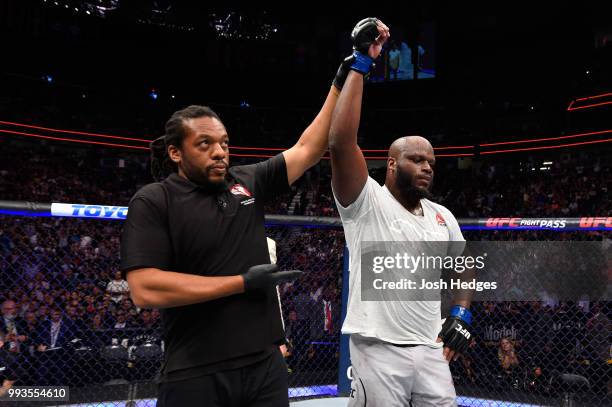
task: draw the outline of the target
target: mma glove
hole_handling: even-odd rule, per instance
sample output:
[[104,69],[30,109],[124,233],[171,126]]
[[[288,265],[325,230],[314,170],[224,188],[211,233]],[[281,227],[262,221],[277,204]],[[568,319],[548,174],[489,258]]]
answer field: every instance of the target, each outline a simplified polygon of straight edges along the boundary
[[468,308],[456,305],[451,310],[450,316],[446,319],[438,336],[443,340],[444,347],[448,347],[452,350],[459,353],[465,353],[468,349],[472,334],[470,331],[471,327],[472,315]]
[[246,273],[242,274],[244,281],[244,286],[245,292],[253,290],[277,285],[282,282],[292,280],[298,277],[302,272],[298,270],[284,271],[278,271],[278,268],[276,264],[262,264],[250,267]]
[[353,45],[353,53],[342,61],[334,79],[333,84],[337,89],[341,90],[350,70],[358,72],[365,76],[369,73],[373,65],[374,60],[368,54],[369,47],[375,41],[379,34],[377,26],[378,18],[366,18],[357,23],[351,34],[351,38]]

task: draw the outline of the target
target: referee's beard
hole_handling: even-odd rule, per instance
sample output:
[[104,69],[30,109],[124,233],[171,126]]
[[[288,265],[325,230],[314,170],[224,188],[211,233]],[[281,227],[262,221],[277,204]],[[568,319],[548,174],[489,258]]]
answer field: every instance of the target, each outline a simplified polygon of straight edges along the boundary
[[[216,193],[224,191],[228,189],[228,183],[227,178],[229,166],[225,163],[220,161],[203,168],[204,169],[193,167],[187,165],[183,167],[183,170],[188,179],[199,186],[203,190],[210,193]],[[211,173],[216,170],[213,167],[222,163],[225,164],[225,169],[226,173],[224,178],[220,179],[212,180]]]
[[433,196],[430,191],[430,189],[433,184],[433,179],[427,188],[422,188],[415,186],[415,181],[416,177],[407,171],[401,169],[401,167],[397,166],[395,179],[396,185],[403,198],[410,202],[414,201],[418,201],[423,198],[433,200]]

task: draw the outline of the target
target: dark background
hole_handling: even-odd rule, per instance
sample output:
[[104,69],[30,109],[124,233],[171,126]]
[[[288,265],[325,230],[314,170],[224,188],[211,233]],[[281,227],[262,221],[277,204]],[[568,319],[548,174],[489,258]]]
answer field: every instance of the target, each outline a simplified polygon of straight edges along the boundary
[[[0,112],[7,119],[20,117],[32,110],[31,117],[48,124],[71,124],[71,116],[92,117],[87,124],[99,131],[122,125],[128,133],[158,133],[171,112],[192,103],[234,107],[246,102],[252,108],[306,109],[308,118],[316,114],[341,59],[350,52],[349,32],[359,19],[374,14],[391,27],[391,34],[413,38],[420,23],[433,23],[436,28],[436,79],[366,85],[365,113],[400,110],[402,119],[366,117],[362,120],[394,122],[391,128],[377,129],[390,139],[406,133],[441,134],[440,144],[506,139],[524,135],[555,136],[567,131],[600,130],[606,123],[606,109],[569,115],[565,109],[573,98],[611,90],[612,24],[600,2],[511,3],[482,6],[472,5],[404,5],[397,7],[372,5],[367,9],[345,6],[338,10],[297,3],[290,8],[240,9],[185,2],[138,0],[59,1],[7,0],[0,3],[0,34],[3,52],[0,67]],[[215,18],[232,18],[234,38],[221,37],[213,28]],[[115,126],[110,126],[104,118],[93,119],[94,114],[115,117]],[[54,105],[55,112],[40,113],[42,105]],[[155,102],[148,96],[153,88],[160,96]],[[267,30],[276,29],[264,39],[258,37]],[[52,84],[41,78],[52,75]]]

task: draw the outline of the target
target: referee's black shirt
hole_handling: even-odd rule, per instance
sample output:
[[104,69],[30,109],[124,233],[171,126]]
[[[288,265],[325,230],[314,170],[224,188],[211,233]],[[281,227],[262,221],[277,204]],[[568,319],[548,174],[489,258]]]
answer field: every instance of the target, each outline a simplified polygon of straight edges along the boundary
[[[285,158],[280,154],[270,159],[253,165],[237,166],[229,168],[228,189],[220,192],[207,191],[174,173],[160,183],[149,184],[140,189],[131,200],[121,240],[121,268],[124,273],[136,269],[149,267],[169,271],[208,276],[230,276],[244,273],[251,266],[270,262],[264,226],[264,202],[289,189]],[[284,337],[276,289],[272,288],[227,297],[203,303],[161,310],[165,345],[165,362],[160,375],[160,381],[178,380],[228,369],[241,367],[265,358]]]

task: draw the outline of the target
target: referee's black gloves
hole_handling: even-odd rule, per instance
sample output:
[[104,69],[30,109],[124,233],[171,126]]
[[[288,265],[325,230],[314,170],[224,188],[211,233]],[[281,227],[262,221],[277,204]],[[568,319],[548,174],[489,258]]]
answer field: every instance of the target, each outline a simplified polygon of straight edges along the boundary
[[277,285],[282,282],[292,280],[298,277],[302,273],[299,270],[279,271],[277,265],[273,264],[263,264],[250,267],[247,272],[243,274],[245,292],[248,291]]

